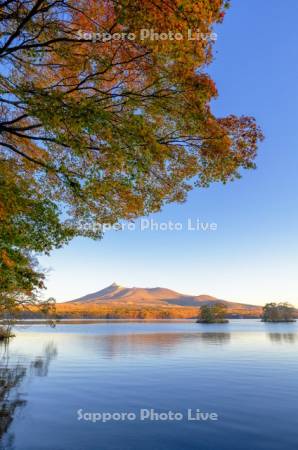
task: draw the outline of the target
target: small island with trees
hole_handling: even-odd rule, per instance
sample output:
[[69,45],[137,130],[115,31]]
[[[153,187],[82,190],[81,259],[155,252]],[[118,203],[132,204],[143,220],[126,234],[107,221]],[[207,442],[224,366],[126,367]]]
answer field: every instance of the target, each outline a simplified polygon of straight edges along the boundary
[[207,324],[218,323],[224,324],[225,323],[229,323],[229,321],[226,317],[227,311],[227,307],[224,303],[220,302],[221,303],[210,304],[204,305],[200,307],[200,312],[199,316],[197,320],[197,323],[203,323]]
[[277,323],[283,323],[296,322],[296,310],[293,306],[286,302],[281,302],[279,303],[269,303],[265,305],[263,309],[262,322]]

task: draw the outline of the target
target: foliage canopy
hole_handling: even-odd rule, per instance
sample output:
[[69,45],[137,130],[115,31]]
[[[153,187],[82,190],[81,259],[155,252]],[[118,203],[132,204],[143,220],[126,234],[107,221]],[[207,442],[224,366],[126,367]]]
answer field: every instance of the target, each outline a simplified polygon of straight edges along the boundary
[[[0,292],[31,292],[37,287],[42,287],[42,275],[34,266],[32,252],[47,252],[62,245],[75,235],[101,238],[101,224],[128,220],[157,211],[166,203],[185,200],[188,191],[194,186],[206,186],[215,181],[227,182],[240,176],[240,170],[253,168],[259,140],[263,137],[253,117],[214,117],[209,104],[218,95],[215,84],[205,71],[212,58],[212,41],[205,39],[194,41],[186,39],[187,29],[198,30],[208,37],[214,25],[222,21],[228,4],[226,0],[101,0],[8,0],[2,2],[0,9],[0,165],[1,196],[0,201],[0,262],[1,276]],[[182,32],[184,40],[141,40],[140,30],[146,28],[161,32],[172,30]],[[93,40],[94,33],[134,33],[137,39]]]

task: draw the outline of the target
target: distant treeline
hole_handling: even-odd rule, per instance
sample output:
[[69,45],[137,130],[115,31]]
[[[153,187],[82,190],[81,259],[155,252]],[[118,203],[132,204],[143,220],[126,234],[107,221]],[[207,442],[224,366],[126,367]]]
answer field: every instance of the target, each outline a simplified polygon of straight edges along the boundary
[[[82,318],[86,319],[90,318],[95,319],[194,319],[198,317],[199,312],[199,308],[189,307],[153,307],[145,306],[141,307],[129,306],[89,305],[61,304],[56,304],[55,319],[78,318]],[[227,317],[232,318],[260,318],[262,311],[261,307],[254,310],[235,309],[227,311]],[[42,316],[37,310],[31,309],[20,313],[21,318],[41,318]]]

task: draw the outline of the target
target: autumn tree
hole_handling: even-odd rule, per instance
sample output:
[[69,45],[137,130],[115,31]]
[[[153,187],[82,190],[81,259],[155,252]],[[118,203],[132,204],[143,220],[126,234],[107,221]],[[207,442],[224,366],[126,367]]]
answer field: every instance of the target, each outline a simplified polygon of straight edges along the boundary
[[[0,101],[0,167],[2,180],[7,180],[7,172],[11,171],[16,184],[12,190],[21,188],[23,195],[14,196],[14,201],[21,204],[13,209],[1,199],[2,219],[13,227],[19,216],[37,231],[43,229],[44,246],[32,239],[31,248],[25,232],[24,242],[19,241],[16,254],[14,243],[1,234],[1,272],[13,267],[12,277],[18,286],[15,269],[19,264],[30,272],[31,286],[40,286],[42,276],[33,267],[31,251],[43,252],[60,245],[75,235],[101,237],[101,225],[131,219],[157,211],[166,203],[185,200],[188,191],[195,186],[201,187],[217,181],[226,183],[240,176],[241,170],[253,168],[261,131],[252,117],[214,117],[209,104],[217,95],[216,86],[205,70],[212,60],[212,40],[210,36],[214,25],[223,21],[228,2],[224,0],[102,0],[2,0],[0,4]],[[183,40],[142,38],[142,29],[152,29],[156,34],[173,30],[183,36]],[[36,211],[44,210],[43,219],[20,213],[27,198],[36,203]],[[193,41],[186,38],[189,29],[198,30],[204,38]],[[19,286],[23,289],[23,275]]]
[[58,209],[55,203],[44,198],[37,181],[33,179],[29,179],[28,174],[23,178],[15,174],[15,166],[12,161],[0,161],[0,316],[8,319],[15,316],[19,308],[30,307],[40,304],[42,311],[47,312],[52,306],[52,300],[40,303],[38,293],[44,286],[44,275],[39,269],[35,258],[32,252],[49,254],[52,249],[60,247],[74,235],[74,229],[61,224]]

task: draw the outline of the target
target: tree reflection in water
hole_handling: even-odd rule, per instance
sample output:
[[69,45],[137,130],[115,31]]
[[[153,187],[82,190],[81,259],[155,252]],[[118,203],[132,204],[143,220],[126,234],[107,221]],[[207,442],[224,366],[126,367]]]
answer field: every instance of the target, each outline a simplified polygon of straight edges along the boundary
[[49,374],[48,373],[49,366],[52,360],[56,358],[57,354],[57,348],[56,346],[52,341],[45,346],[44,351],[42,356],[38,356],[31,364],[34,374],[35,375],[39,377],[45,377]]
[[216,346],[229,344],[231,338],[231,334],[226,332],[183,333],[169,333],[150,333],[126,334],[120,335],[114,334],[102,336],[97,335],[84,337],[88,340],[89,349],[91,344],[95,350],[100,353],[106,358],[115,358],[120,355],[129,354],[142,354],[159,355],[168,354],[175,351],[179,346],[182,351],[184,346],[192,345],[198,345],[202,343],[205,345]]
[[269,338],[271,341],[271,342],[279,344],[286,343],[294,344],[298,342],[298,333],[268,333]]
[[22,363],[16,362],[12,362],[9,352],[9,343],[0,342],[0,429],[0,450],[8,450],[14,448],[14,434],[8,431],[18,410],[24,407],[27,402],[20,391],[20,389],[26,378],[31,374],[34,376],[43,377],[48,375],[49,366],[51,362],[57,355],[57,348],[53,342],[48,343],[45,347],[42,355],[37,357],[33,362],[24,360]]
[[8,449],[13,448],[14,435],[8,433],[9,427],[13,419],[17,409],[25,406],[26,402],[22,397],[19,391],[20,386],[27,372],[26,367],[20,364],[11,365],[9,359],[9,343],[1,343],[0,346],[1,355],[0,370],[0,449]]

